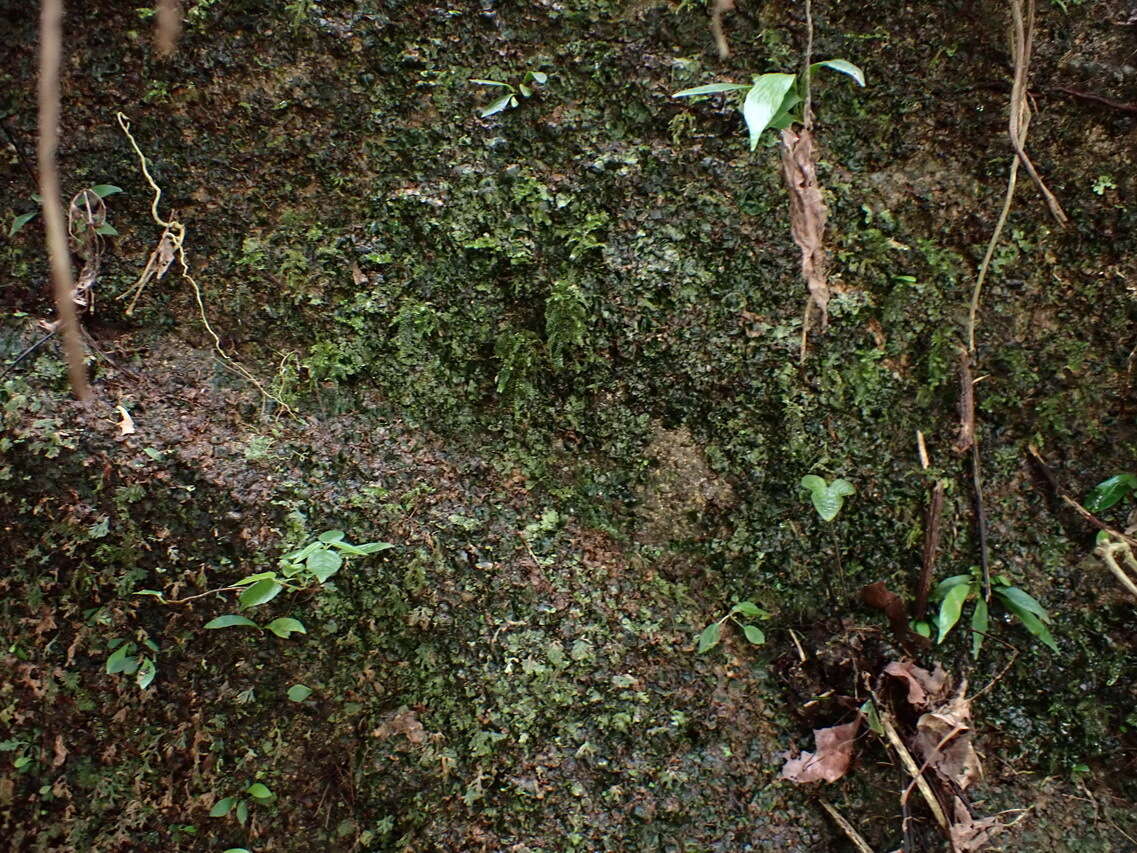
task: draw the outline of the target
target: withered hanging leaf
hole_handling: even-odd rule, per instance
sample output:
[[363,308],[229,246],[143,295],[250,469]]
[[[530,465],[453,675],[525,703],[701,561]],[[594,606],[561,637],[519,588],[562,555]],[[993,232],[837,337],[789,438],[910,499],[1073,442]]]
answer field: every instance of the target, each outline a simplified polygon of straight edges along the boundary
[[811,131],[803,128],[800,132],[789,129],[782,130],[781,156],[783,173],[790,199],[790,216],[793,239],[802,251],[802,274],[806,281],[809,294],[805,326],[808,331],[813,313],[818,315],[817,327],[823,331],[827,325],[827,307],[830,295],[826,277],[826,266],[823,243],[826,212],[817,180],[813,155]]
[[922,710],[943,699],[951,684],[949,674],[937,663],[932,674],[909,661],[889,663],[884,670],[885,674],[904,680],[907,684],[907,702],[918,710]]
[[852,761],[854,740],[861,723],[861,717],[859,714],[856,719],[847,724],[814,730],[816,753],[804,752],[797,758],[790,758],[788,754],[781,773],[781,777],[798,783],[831,782],[841,778],[847,771]]

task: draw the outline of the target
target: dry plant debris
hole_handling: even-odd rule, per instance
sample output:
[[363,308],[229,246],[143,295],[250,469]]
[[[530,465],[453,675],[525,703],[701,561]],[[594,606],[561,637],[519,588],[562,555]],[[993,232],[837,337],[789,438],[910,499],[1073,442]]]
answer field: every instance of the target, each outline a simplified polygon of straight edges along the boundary
[[788,756],[781,773],[781,777],[798,783],[833,782],[845,775],[853,759],[853,745],[861,723],[860,714],[851,723],[814,730],[816,752],[803,752],[796,759]]

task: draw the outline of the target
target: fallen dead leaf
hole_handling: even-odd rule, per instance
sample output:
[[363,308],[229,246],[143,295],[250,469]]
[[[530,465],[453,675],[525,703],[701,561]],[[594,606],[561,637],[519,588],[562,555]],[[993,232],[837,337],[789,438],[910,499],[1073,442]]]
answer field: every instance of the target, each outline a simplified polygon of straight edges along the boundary
[[816,753],[802,752],[798,758],[790,758],[788,754],[781,773],[781,777],[799,783],[832,782],[842,777],[847,771],[852,761],[854,741],[861,722],[861,715],[848,724],[814,730]]
[[950,686],[950,678],[947,672],[937,663],[931,674],[910,661],[889,663],[884,670],[885,674],[904,680],[907,685],[907,702],[918,710],[922,710],[943,699]]
[[917,732],[914,743],[917,753],[943,778],[964,790],[982,775],[981,764],[972,744],[970,724],[970,702],[964,696],[965,682],[959,693],[947,703],[921,716],[917,723]]
[[65,762],[69,753],[65,746],[62,735],[60,734],[55,737],[53,748],[53,752],[52,767],[59,767]]
[[789,128],[782,131],[781,155],[784,178],[789,192],[791,229],[793,239],[800,249],[802,274],[806,281],[809,294],[805,320],[805,331],[809,330],[812,316],[817,313],[817,327],[823,331],[827,325],[827,307],[830,295],[826,278],[823,236],[826,219],[826,212],[817,178],[813,156],[811,131],[803,128],[799,133]]
[[402,735],[412,744],[417,745],[423,743],[426,738],[425,728],[412,711],[404,707],[395,713],[387,720],[371,733],[373,737],[385,739],[397,734]]
[[977,853],[990,844],[994,835],[1005,828],[996,816],[975,820],[960,797],[954,799],[954,815],[950,830],[950,839],[956,853]]
[[120,431],[120,436],[126,436],[136,433],[135,425],[130,413],[121,405],[116,407],[116,411],[120,413],[121,419],[118,424]]

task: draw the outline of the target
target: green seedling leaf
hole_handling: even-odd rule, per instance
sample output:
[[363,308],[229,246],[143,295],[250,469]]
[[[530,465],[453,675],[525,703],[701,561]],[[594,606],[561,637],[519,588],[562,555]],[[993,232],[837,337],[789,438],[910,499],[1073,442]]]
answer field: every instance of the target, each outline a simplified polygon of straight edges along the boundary
[[1047,612],[1037,600],[1019,588],[1010,586],[994,588],[994,593],[1007,603],[1013,603],[1018,607],[1035,615],[1038,619],[1047,624],[1051,624],[1052,621]]
[[248,608],[260,605],[272,600],[282,589],[281,584],[272,579],[266,578],[258,581],[246,589],[239,595],[238,600],[241,607]]
[[265,579],[276,579],[276,572],[269,571],[250,575],[234,583],[233,586],[249,586]]
[[89,188],[88,190],[101,198],[105,198],[111,195],[123,192],[123,190],[117,186],[106,184],[101,184]]
[[765,636],[763,631],[756,626],[747,624],[742,626],[743,633],[746,638],[751,644],[758,645],[763,645],[765,641]]
[[987,601],[979,596],[971,619],[972,639],[972,657],[978,659],[980,650],[989,626],[989,614]]
[[148,589],[136,591],[132,594],[140,596],[151,596],[160,599],[164,599],[164,594],[160,591]]
[[919,635],[926,638],[930,638],[932,634],[932,630],[931,626],[927,621],[920,620],[910,622],[910,628]]
[[251,851],[246,848],[240,847],[242,848],[229,848],[222,853],[251,853]]
[[760,134],[766,129],[777,113],[786,95],[794,85],[795,79],[794,75],[781,73],[761,74],[750,89],[744,100],[742,111],[749,131],[750,147],[752,151],[756,149]]
[[970,585],[960,585],[952,586],[945,595],[937,618],[938,634],[937,643],[942,643],[948,633],[958,622],[961,616],[963,605],[971,591]]
[[874,702],[870,699],[865,701],[859,710],[864,716],[871,731],[880,736],[885,736],[885,730],[882,723]]
[[297,684],[290,687],[287,692],[288,698],[294,702],[303,702],[312,694],[312,690],[305,685],[301,684]]
[[227,614],[215,618],[207,623],[204,627],[206,629],[216,629],[239,626],[256,628],[259,629],[258,624],[244,616],[237,614]]
[[822,520],[828,522],[833,520],[840,511],[843,505],[844,498],[855,493],[855,489],[848,481],[841,479],[834,480],[832,484],[828,484],[820,477],[816,475],[805,475],[801,481],[801,486],[810,491],[812,503]]
[[524,83],[518,85],[518,90],[521,95],[526,98],[530,97],[532,94],[531,88]]
[[397,547],[393,543],[383,542],[371,542],[354,547],[365,555],[377,553]]
[[973,580],[972,575],[967,574],[949,577],[937,585],[933,593],[934,600],[941,600],[951,588],[963,584],[970,584]]
[[1026,629],[1054,652],[1058,652],[1058,647],[1052,635],[1046,625],[1041,622],[1035,614],[1018,606],[1007,599],[1003,599],[1005,605],[1022,623]]
[[509,87],[509,84],[505,82],[479,78],[469,78],[469,83],[499,87]]
[[133,643],[124,643],[106,659],[106,672],[109,674],[115,674],[124,673],[131,674],[137,670],[138,666],[138,661],[130,656],[135,647]]
[[547,83],[548,77],[547,73],[539,71],[531,71],[526,73],[526,78],[530,79],[540,85],[543,85]]
[[136,677],[136,683],[140,689],[146,689],[153,681],[156,675],[156,667],[152,659],[148,657],[141,657],[140,664]]
[[701,633],[698,640],[697,653],[703,653],[717,645],[721,638],[721,623],[716,621],[707,626]]
[[747,84],[721,83],[713,83],[683,90],[672,95],[673,98],[700,96],[716,94],[728,92],[745,90],[752,87]]
[[232,809],[236,801],[236,797],[225,797],[214,804],[209,813],[209,817],[226,817]]
[[12,220],[8,234],[9,239],[16,234],[30,221],[38,215],[38,210],[33,212],[16,216]]
[[511,106],[511,101],[515,100],[512,94],[508,94],[491,103],[480,112],[480,117],[485,118],[490,117],[507,109]]
[[109,236],[118,236],[120,232],[108,223],[105,223],[96,229],[97,234]]
[[296,633],[307,634],[306,629],[302,623],[295,619],[286,617],[282,617],[274,620],[265,626],[265,629],[284,639],[288,639],[292,633]]
[[245,826],[248,816],[248,805],[245,800],[241,800],[237,803],[236,810],[236,818],[241,826]]
[[252,784],[247,788],[246,792],[255,799],[262,800],[272,799],[273,793],[263,784],[258,782]]
[[1137,491],[1137,476],[1127,473],[1114,476],[1098,484],[1090,493],[1084,501],[1085,508],[1091,512],[1100,512],[1111,508],[1125,498]]
[[768,613],[755,605],[752,601],[743,601],[736,604],[731,610],[731,614],[740,614],[748,619],[765,619],[769,617]]
[[811,73],[816,70],[823,67],[848,75],[862,87],[866,86],[863,71],[856,65],[844,59],[831,59],[818,62],[811,65]]
[[322,584],[342,567],[343,559],[338,553],[328,550],[320,550],[309,555],[306,562],[306,567],[318,580]]
[[770,128],[781,130],[788,128],[793,122],[802,120],[800,116],[794,113],[794,109],[803,101],[794,88],[786,94],[778,111],[769,123]]
[[317,541],[327,544],[331,544],[343,541],[346,534],[341,530],[329,530],[320,534]]

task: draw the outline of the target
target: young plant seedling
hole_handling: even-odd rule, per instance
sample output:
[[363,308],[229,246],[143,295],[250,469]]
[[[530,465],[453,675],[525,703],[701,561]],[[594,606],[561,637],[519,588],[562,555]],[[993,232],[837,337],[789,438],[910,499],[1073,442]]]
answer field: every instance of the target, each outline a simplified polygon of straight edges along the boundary
[[821,519],[826,522],[832,522],[842,509],[845,497],[855,494],[855,489],[852,484],[843,479],[837,479],[829,483],[819,476],[810,474],[803,477],[800,484],[802,488],[808,491],[813,505]]
[[[124,191],[119,187],[107,184],[101,184],[84,189],[72,199],[70,206],[77,209],[95,207],[100,207],[104,199],[109,196]],[[16,234],[29,222],[39,214],[39,209],[27,213],[14,216],[7,235],[10,239]],[[105,221],[105,207],[100,221],[96,220],[91,224],[96,234],[107,236],[117,236],[119,232],[115,228]],[[42,200],[38,193],[31,196],[32,201],[39,205]]]
[[715,647],[721,640],[723,624],[730,621],[740,628],[748,642],[754,645],[762,645],[766,642],[764,632],[751,622],[758,620],[767,620],[771,614],[749,601],[742,601],[732,607],[725,616],[709,625],[700,633],[697,646],[697,653],[703,653]]
[[508,82],[479,78],[472,78],[468,81],[474,84],[502,88],[506,89],[506,93],[481,110],[479,114],[482,118],[486,118],[509,109],[517,108],[520,102],[518,97],[527,99],[533,95],[535,87],[546,84],[549,76],[544,72],[530,70],[525,73],[516,87]]
[[270,802],[274,796],[268,787],[258,782],[254,782],[247,787],[243,793],[248,799],[243,796],[228,796],[215,803],[210,812],[210,817],[221,818],[234,812],[238,822],[243,827],[247,821],[250,802],[264,804]]
[[[106,673],[113,674],[133,675],[139,688],[145,690],[153,681],[157,671],[153,658],[143,652],[135,642],[123,640],[119,638],[110,641],[108,648],[113,650],[106,660]],[[160,647],[147,637],[141,644],[156,655]]]
[[[932,597],[941,602],[936,621],[937,643],[942,643],[950,631],[960,621],[966,601],[974,599],[975,605],[971,619],[973,657],[978,658],[981,647],[990,625],[989,604],[983,596],[982,571],[977,567],[972,567],[970,573],[951,577],[938,584]],[[1053,621],[1040,603],[1026,592],[1011,585],[1009,579],[1002,575],[992,578],[992,598],[1018,619],[1031,634],[1053,651],[1059,651],[1048,626]],[[930,627],[925,623],[914,623],[914,630],[926,636],[930,635]]]
[[[672,95],[674,99],[746,91],[742,101],[741,109],[749,134],[750,150],[755,150],[762,132],[768,128],[783,130],[794,124],[803,124],[805,119],[801,111],[804,104],[805,84],[801,75],[782,73],[769,73],[755,76],[751,84],[729,83],[714,83],[683,90]],[[811,77],[819,68],[828,68],[847,75],[863,87],[865,83],[864,74],[859,67],[844,59],[831,59],[811,64],[809,72]]]

